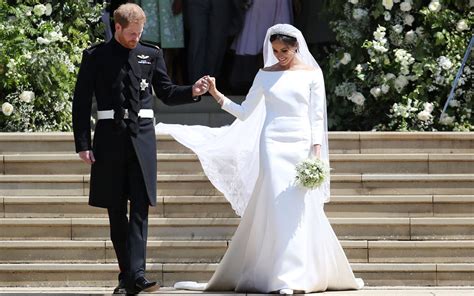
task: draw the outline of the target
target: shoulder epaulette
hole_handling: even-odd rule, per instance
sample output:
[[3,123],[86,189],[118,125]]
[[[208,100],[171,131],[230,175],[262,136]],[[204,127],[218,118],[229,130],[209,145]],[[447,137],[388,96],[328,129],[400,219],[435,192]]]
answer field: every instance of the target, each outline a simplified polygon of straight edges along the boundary
[[88,51],[92,51],[105,44],[105,42],[103,41],[101,42],[95,43],[91,45],[91,46],[86,49]]
[[142,41],[139,42],[144,46],[151,47],[151,48],[161,50],[160,47],[154,44]]

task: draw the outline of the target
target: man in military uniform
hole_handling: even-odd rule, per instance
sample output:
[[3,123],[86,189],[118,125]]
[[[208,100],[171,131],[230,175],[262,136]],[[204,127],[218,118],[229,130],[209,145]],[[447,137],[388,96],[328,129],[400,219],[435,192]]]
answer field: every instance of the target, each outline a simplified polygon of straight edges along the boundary
[[[146,280],[145,275],[146,248],[149,205],[156,206],[156,180],[157,176],[156,157],[156,139],[154,125],[152,86],[159,99],[169,105],[185,104],[199,101],[201,95],[207,91],[208,86],[204,79],[200,79],[192,86],[178,86],[173,84],[167,74],[162,52],[159,48],[139,42],[145,21],[145,14],[138,5],[129,3],[120,6],[114,13],[115,29],[114,37],[108,42],[94,46],[84,51],[73,100],[73,126],[76,150],[82,160],[91,165],[91,171],[89,205],[108,209],[111,236],[120,269],[119,284],[113,293],[138,293],[142,291],[150,292],[159,289],[159,284]],[[98,119],[92,144],[90,124],[92,95],[95,95],[98,109]],[[130,214],[128,219],[126,210],[130,199]]]

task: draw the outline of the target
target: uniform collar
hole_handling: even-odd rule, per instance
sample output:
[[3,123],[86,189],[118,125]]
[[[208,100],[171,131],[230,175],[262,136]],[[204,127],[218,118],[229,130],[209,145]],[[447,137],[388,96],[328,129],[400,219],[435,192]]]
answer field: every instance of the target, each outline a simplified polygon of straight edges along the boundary
[[121,52],[125,53],[129,53],[132,49],[127,48],[120,44],[115,38],[116,37],[112,37],[111,41],[111,45],[116,49]]

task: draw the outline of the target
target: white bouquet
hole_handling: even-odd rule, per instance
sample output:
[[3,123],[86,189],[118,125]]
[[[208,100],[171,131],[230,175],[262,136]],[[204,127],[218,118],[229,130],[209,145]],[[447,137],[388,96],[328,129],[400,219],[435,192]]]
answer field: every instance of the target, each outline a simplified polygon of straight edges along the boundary
[[329,176],[330,169],[327,163],[319,159],[313,158],[309,158],[302,161],[296,165],[296,182],[306,188],[313,189],[319,187]]

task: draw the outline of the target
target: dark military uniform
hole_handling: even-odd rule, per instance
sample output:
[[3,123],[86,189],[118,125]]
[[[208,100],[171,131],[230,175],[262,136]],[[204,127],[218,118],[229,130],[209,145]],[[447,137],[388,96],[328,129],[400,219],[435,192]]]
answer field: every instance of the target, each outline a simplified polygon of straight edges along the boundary
[[[141,109],[153,109],[152,86],[157,96],[166,104],[171,105],[190,103],[200,100],[192,97],[192,86],[179,86],[172,84],[167,74],[162,51],[156,47],[140,43],[133,49],[125,48],[112,37],[111,41],[94,46],[84,51],[73,100],[73,124],[76,152],[92,150],[96,160],[91,169],[89,205],[107,208],[109,213],[111,235],[121,271],[121,277],[129,277],[133,280],[144,275],[145,269],[148,211],[149,205],[156,206],[156,184],[157,180],[156,153],[156,139],[153,118],[140,118],[139,114]],[[99,120],[96,126],[93,145],[91,141],[91,129],[90,124],[92,96],[95,95],[98,111],[113,110],[113,118]],[[127,218],[127,205],[130,199],[130,222]]]

